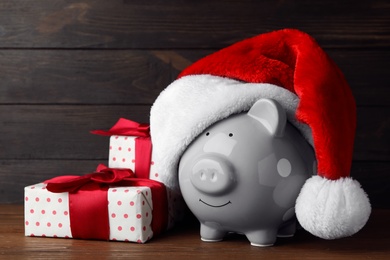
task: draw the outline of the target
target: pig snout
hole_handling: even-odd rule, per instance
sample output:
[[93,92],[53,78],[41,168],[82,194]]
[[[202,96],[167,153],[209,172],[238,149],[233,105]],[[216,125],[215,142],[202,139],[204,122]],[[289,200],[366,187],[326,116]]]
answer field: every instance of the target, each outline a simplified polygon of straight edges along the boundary
[[234,167],[233,167],[232,163],[225,159],[221,156],[207,156],[197,160],[192,168],[192,171],[190,179],[193,186],[201,192],[207,194],[211,194],[216,195],[228,192],[234,185],[235,181]]

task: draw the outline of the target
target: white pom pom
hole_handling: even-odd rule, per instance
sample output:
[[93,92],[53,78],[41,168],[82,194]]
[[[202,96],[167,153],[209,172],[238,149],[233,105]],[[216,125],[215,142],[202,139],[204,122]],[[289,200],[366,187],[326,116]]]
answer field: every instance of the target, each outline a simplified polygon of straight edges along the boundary
[[361,229],[366,224],[371,212],[371,208],[369,200],[366,194],[357,181],[350,178],[341,178],[337,180],[329,180],[316,175],[307,180],[301,190],[296,202],[296,215],[299,222],[303,228],[318,237],[326,239],[334,239],[353,235]]

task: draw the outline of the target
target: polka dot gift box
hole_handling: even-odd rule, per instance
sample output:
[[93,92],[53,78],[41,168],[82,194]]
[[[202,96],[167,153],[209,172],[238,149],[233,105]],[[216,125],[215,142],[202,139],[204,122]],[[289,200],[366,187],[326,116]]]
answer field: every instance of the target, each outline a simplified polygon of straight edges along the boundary
[[179,191],[167,185],[167,181],[163,179],[154,160],[155,157],[150,138],[150,128],[149,124],[141,124],[121,117],[108,131],[102,130],[95,130],[91,133],[99,135],[110,136],[109,147],[109,159],[108,164],[110,168],[122,168],[131,169],[138,177],[147,178],[164,183],[167,189],[168,205],[168,229],[172,228],[176,222],[180,221],[184,217],[184,213],[186,208],[185,204]]
[[[108,217],[110,229],[108,240],[129,241],[143,243],[149,240],[153,235],[153,231],[151,227],[153,204],[151,198],[151,190],[147,187],[117,187],[108,189]],[[42,183],[26,187],[25,206],[25,232],[26,236],[56,237],[73,238],[70,219],[68,193],[51,193],[46,188],[46,184]],[[90,239],[97,238],[92,236],[83,238]],[[99,226],[94,228],[98,230]]]
[[159,180],[159,176],[154,167],[152,152],[152,147],[149,134],[149,125],[141,124],[122,118],[109,131],[97,130],[91,132],[95,134],[111,136],[110,140],[109,167],[100,164],[95,172],[79,176],[59,176],[41,183],[25,187],[25,236],[34,236],[72,238],[125,241],[143,243],[160,233],[172,227],[182,216],[183,203],[179,195],[168,188]]
[[111,169],[99,164],[97,172],[81,176],[60,176],[41,183],[25,187],[25,236],[32,236],[74,238],[126,241],[144,243],[167,228],[168,217],[167,194],[165,187],[162,183],[151,180],[134,178],[134,172],[127,170]]

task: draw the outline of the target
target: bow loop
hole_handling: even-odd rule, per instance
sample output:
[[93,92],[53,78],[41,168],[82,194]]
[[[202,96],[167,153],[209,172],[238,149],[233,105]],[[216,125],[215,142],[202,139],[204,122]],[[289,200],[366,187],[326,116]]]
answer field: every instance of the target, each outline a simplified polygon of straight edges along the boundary
[[90,182],[91,174],[85,174],[87,175],[79,176],[70,176],[72,175],[62,176],[56,177],[46,181],[44,182],[47,184],[46,189],[50,191],[51,192],[57,193],[68,192],[75,192],[81,187]]
[[109,136],[115,135],[130,136],[149,137],[150,135],[150,125],[148,124],[144,124],[132,121],[124,118],[120,118],[114,126],[107,131],[103,130],[95,130],[91,131],[91,133],[100,135]]
[[121,182],[121,181],[136,177],[133,171],[129,169],[117,169],[109,168],[101,164],[97,168],[96,172],[88,174],[81,176],[62,176],[56,177],[45,182],[47,184],[46,189],[50,191],[55,193],[68,192],[72,193],[75,192],[88,183],[95,183],[112,184]]
[[109,168],[101,164],[97,167],[97,172],[92,175],[91,180],[97,182],[110,184],[119,182],[127,178],[135,178],[135,176],[134,172],[129,169],[117,169]]

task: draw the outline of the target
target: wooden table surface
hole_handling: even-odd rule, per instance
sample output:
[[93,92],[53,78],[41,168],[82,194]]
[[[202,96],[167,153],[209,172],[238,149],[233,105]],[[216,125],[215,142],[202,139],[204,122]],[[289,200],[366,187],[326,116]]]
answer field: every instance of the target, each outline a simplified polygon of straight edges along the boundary
[[299,230],[294,238],[279,238],[273,247],[260,248],[251,246],[244,236],[238,235],[232,235],[222,242],[208,243],[200,241],[198,223],[191,217],[172,230],[144,244],[129,243],[55,238],[29,237],[24,237],[24,218],[23,205],[0,205],[0,259],[119,259],[123,258],[150,259],[164,258],[177,259],[308,259],[390,259],[390,230],[388,222],[390,218],[390,210],[374,210],[367,225],[359,233],[352,237],[329,241],[316,238],[303,230]]

